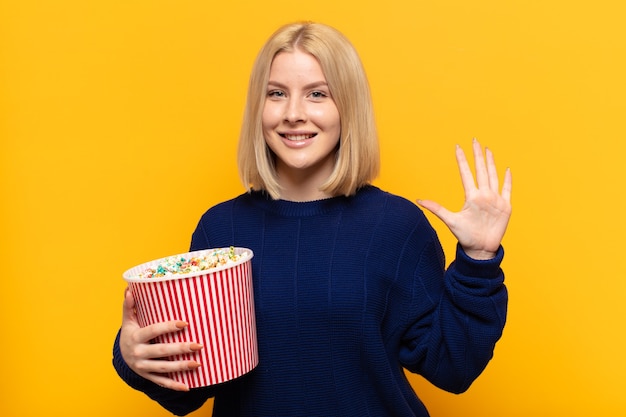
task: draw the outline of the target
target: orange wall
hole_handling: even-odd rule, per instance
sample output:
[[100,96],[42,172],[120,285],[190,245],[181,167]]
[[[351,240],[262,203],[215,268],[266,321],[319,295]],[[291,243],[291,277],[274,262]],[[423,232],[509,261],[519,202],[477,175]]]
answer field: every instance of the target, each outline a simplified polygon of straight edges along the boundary
[[[434,416],[625,416],[624,375],[626,371],[625,300],[626,276],[621,265],[626,227],[624,218],[626,57],[625,4],[622,0],[585,2],[532,0],[356,1],[320,0],[297,5],[293,1],[235,2],[140,0],[77,1],[0,1],[0,88],[1,258],[2,378],[0,384],[0,416],[165,416],[169,414],[119,381],[110,364],[110,347],[120,321],[124,270],[138,263],[187,249],[196,220],[207,207],[243,191],[236,175],[235,150],[248,75],[254,55],[267,36],[280,24],[300,19],[325,21],[348,34],[360,51],[372,84],[381,136],[383,169],[377,185],[409,198],[431,198],[457,209],[463,200],[454,158],[455,143],[468,147],[473,136],[492,148],[502,167],[511,166],[514,176],[514,216],[505,240],[507,281],[511,294],[509,322],[490,366],[469,391],[459,397],[436,390],[416,376],[410,378]],[[433,219],[449,255],[454,244],[447,229]],[[193,415],[210,415],[208,406]]]

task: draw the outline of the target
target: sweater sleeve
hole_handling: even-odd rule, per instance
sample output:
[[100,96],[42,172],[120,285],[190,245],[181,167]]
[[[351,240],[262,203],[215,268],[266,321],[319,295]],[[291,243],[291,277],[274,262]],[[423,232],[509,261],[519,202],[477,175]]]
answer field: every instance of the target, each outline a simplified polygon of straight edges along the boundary
[[422,257],[422,265],[418,266],[413,288],[419,287],[422,291],[414,291],[415,296],[423,296],[426,291],[432,304],[430,310],[424,311],[418,317],[413,317],[404,334],[400,351],[400,362],[409,370],[422,375],[433,384],[445,390],[456,393],[464,392],[483,371],[492,357],[496,342],[501,337],[506,319],[508,296],[504,281],[504,275],[500,265],[505,253],[500,246],[495,258],[488,260],[475,260],[467,256],[457,244],[456,258],[443,274],[443,283],[441,283],[441,272],[437,273],[435,267],[427,266],[429,258],[439,256],[434,253]]

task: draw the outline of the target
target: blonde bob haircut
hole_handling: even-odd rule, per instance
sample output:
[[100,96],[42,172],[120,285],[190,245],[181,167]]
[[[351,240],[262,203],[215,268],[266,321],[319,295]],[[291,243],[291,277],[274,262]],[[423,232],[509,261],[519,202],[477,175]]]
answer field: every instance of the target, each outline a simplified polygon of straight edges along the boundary
[[330,93],[340,114],[341,132],[334,170],[319,190],[334,196],[352,195],[361,187],[369,183],[379,174],[379,156],[378,139],[369,85],[363,66],[356,50],[347,38],[334,28],[318,23],[305,22],[285,25],[276,31],[268,40],[258,54],[251,73],[238,150],[238,164],[240,177],[247,190],[265,190],[273,199],[279,199],[281,192],[275,168],[275,156],[266,144],[262,128],[262,114],[266,98],[270,69],[273,59],[278,53],[299,50],[310,54],[317,59],[326,78]]

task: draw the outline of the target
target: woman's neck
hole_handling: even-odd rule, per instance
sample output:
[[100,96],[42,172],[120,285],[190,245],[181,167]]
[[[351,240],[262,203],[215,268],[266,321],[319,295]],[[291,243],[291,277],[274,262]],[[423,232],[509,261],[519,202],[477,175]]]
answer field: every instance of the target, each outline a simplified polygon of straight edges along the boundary
[[287,189],[281,190],[280,199],[295,202],[305,202],[326,199],[333,196],[320,190]]
[[316,169],[304,170],[283,170],[277,169],[279,186],[281,186],[280,199],[297,202],[302,202],[319,200],[333,197],[333,195],[320,190],[320,186],[325,182],[330,174]]

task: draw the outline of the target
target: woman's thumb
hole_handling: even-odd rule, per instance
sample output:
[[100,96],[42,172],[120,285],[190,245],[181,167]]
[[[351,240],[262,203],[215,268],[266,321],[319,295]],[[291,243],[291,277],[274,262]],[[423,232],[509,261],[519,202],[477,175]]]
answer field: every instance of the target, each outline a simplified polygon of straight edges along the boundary
[[131,320],[135,320],[136,318],[135,305],[135,301],[131,291],[129,287],[127,287],[124,294],[123,320],[124,321]]

